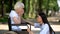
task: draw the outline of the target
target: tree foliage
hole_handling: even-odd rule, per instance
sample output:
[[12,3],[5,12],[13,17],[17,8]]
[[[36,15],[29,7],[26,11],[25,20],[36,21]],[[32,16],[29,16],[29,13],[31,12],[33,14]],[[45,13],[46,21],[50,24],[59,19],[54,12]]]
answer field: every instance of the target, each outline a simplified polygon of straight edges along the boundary
[[[36,14],[36,9],[41,8],[39,9],[45,10],[51,10],[58,11],[58,9],[59,9],[57,4],[57,0],[20,0],[18,1],[24,2],[25,6],[25,9],[24,18],[28,18],[26,17],[30,18],[34,18]],[[10,8],[9,10],[10,6],[9,4],[10,4],[9,0],[4,0],[4,4],[5,10],[3,10],[7,12],[5,13],[9,13],[9,12]],[[13,0],[12,3],[12,9],[14,5],[18,0]],[[1,8],[1,4],[2,6],[1,1],[3,0],[0,0],[0,10]],[[1,13],[1,9],[0,11]],[[45,11],[47,12],[49,11]]]

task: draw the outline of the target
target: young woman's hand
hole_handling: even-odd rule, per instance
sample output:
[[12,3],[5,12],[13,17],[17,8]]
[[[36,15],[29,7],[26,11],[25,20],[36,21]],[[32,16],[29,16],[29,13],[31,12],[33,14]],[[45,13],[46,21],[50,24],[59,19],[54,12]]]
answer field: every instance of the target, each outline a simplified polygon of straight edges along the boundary
[[26,30],[30,33],[28,34],[34,34],[32,31],[31,32],[29,28]]
[[30,29],[28,27],[27,31],[30,32]]

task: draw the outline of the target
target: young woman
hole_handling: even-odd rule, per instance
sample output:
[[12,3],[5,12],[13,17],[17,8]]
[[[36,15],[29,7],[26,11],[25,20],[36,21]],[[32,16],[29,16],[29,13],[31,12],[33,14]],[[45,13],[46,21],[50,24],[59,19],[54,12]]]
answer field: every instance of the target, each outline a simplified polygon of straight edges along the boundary
[[[39,34],[54,34],[54,32],[49,23],[45,14],[43,13],[39,13],[37,17],[38,18],[36,18],[38,23],[34,23],[27,21],[27,22],[36,27],[42,28],[41,29]],[[31,34],[33,34],[33,32],[32,32],[28,29],[27,31]]]

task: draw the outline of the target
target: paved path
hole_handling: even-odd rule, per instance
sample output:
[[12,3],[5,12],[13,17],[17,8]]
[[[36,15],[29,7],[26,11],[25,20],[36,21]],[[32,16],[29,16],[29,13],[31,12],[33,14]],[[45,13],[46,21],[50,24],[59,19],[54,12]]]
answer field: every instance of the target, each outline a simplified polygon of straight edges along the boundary
[[[56,33],[56,34],[60,34],[60,23],[50,23],[53,29]],[[3,32],[9,31],[8,30],[8,25],[6,24],[0,24],[0,34]],[[34,32],[38,31],[37,32],[41,29],[37,28],[34,28],[34,26],[32,26],[32,31],[36,31]]]

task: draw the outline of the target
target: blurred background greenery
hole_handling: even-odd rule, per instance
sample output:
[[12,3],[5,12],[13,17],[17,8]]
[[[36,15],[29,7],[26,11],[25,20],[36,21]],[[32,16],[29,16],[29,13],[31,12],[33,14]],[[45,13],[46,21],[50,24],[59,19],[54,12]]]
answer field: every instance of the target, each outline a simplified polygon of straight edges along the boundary
[[[31,18],[35,18],[36,14],[37,11],[35,10],[39,9],[41,13],[41,9],[47,16],[51,16],[56,12],[58,12],[59,8],[57,2],[57,0],[0,0],[0,22],[7,22],[8,21],[8,17],[11,9],[12,11],[13,9],[14,4],[18,1],[23,2],[25,6],[25,10],[24,8],[25,12],[23,17],[27,19]],[[51,11],[51,12],[50,13],[50,11]]]

